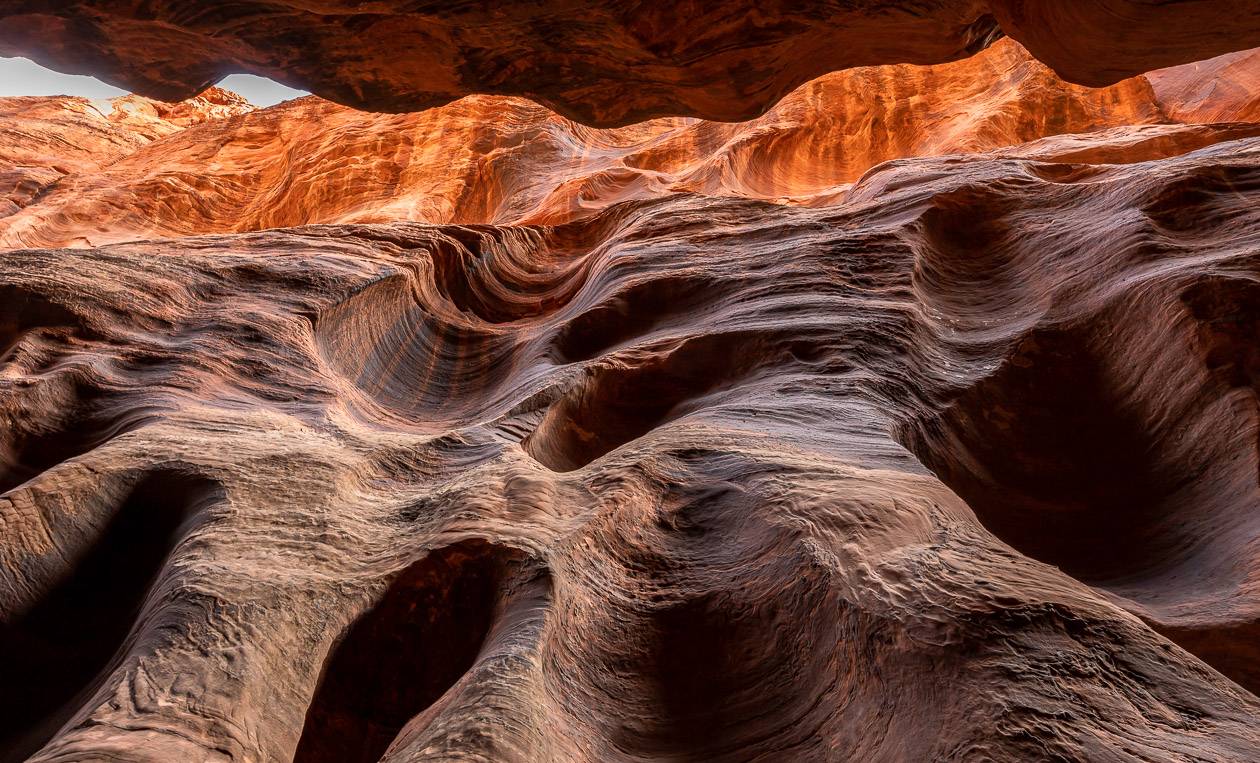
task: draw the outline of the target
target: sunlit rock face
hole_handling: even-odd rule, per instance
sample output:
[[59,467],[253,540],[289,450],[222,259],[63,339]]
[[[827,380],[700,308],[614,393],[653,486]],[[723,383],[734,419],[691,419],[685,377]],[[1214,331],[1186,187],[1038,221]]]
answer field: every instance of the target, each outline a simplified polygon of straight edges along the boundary
[[[1108,152],[1107,162],[1132,161],[1192,150],[1223,138],[1255,134],[1255,125],[1188,127],[1193,123],[1244,119],[1250,115],[1237,93],[1250,91],[1250,80],[1223,87],[1217,68],[1190,66],[1159,73],[1162,95],[1142,76],[1100,90],[1067,84],[1007,39],[971,59],[937,66],[884,66],[836,72],[797,89],[761,118],[740,124],[671,118],[605,131],[582,126],[523,99],[478,95],[426,112],[398,115],[365,113],[311,97],[232,119],[210,120],[151,142],[152,102],[141,101],[139,134],[124,153],[103,141],[102,157],[64,178],[19,213],[0,220],[0,244],[7,246],[85,246],[145,238],[256,230],[313,223],[355,223],[406,220],[436,223],[557,224],[587,217],[618,203],[686,193],[751,198],[793,205],[820,206],[840,202],[854,180],[881,162],[905,157],[980,152],[1060,135],[1115,128],[1120,132],[1083,150]],[[49,157],[35,163],[44,172],[67,143],[47,131]],[[30,167],[30,157],[0,149],[0,160]],[[1055,144],[1030,149],[1071,154],[1074,149]],[[206,107],[174,106],[166,109],[207,115]],[[129,124],[116,118],[109,124],[129,139]],[[86,135],[72,144],[76,152],[91,144]],[[23,130],[24,112],[8,118]],[[156,123],[174,133],[170,116]]]
[[1207,122],[1244,121],[1260,121],[1260,50],[1248,50],[1222,56],[1187,66],[1152,72],[1146,75],[1170,118]]
[[[413,114],[368,114],[313,97],[258,111],[222,90],[186,103],[0,98],[0,178],[14,178],[0,234],[0,763],[543,761],[1257,761],[1260,750],[1260,141],[1253,53],[1239,53],[1090,88],[1066,83],[1015,43],[980,35],[988,49],[954,63],[853,68],[803,84],[755,120],[738,124],[669,117],[607,130],[584,126],[523,98],[479,95]],[[152,29],[226,25],[216,44],[246,56],[248,28],[316,11],[365,34],[394,16],[337,17],[338,3],[274,3],[272,20],[147,4],[149,17],[121,24],[103,3],[77,29],[58,29],[50,4],[27,2],[22,22],[101,56],[85,29],[106,23],[114,49],[144,33],[155,61],[169,40]],[[1094,74],[1168,58],[1247,28],[1247,8],[1210,33],[1191,23],[1210,3],[1145,4],[1153,17],[1182,19],[1186,38],[1148,46],[1132,4],[1094,3],[1128,23]],[[1084,24],[1095,17],[956,3],[957,14]],[[331,80],[373,91],[370,46],[357,65],[330,57]],[[914,27],[944,11],[926,2],[920,16],[867,13]],[[583,90],[571,102],[599,109],[609,93]],[[773,73],[774,27],[756,53]],[[597,7],[585,31],[608,29]],[[168,65],[206,55],[189,46]]]
[[153,141],[193,125],[251,111],[253,107],[236,94],[213,87],[193,99],[172,105],[131,95],[103,101],[74,97],[54,97],[0,98],[0,182],[6,195],[0,199],[0,219],[11,215],[44,195],[62,181],[101,171]]
[[272,77],[349,106],[402,113],[440,105],[473,93],[525,96],[585,124],[615,127],[658,116],[688,116],[742,121],[759,115],[792,89],[825,73],[851,67],[899,63],[934,64],[965,58],[1008,34],[1067,80],[1093,86],[1108,85],[1144,72],[1260,46],[1260,5],[1234,0],[1094,0],[1090,2],[1037,2],[1030,0],[756,0],[626,3],[619,0],[546,0],[524,3],[462,3],[403,0],[239,0],[229,3],[161,0],[127,4],[111,0],[10,0],[0,7],[0,55],[26,55],[59,70],[87,71],[151,97],[172,100],[190,97],[231,71],[243,71]]

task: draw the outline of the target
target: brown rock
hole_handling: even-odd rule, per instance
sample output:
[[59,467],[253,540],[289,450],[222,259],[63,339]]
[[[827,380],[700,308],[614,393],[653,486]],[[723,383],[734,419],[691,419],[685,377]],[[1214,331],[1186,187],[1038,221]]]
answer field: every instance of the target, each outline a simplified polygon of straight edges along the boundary
[[[1260,257],[1260,143],[1247,54],[1124,80],[1098,91],[1064,83],[1008,40],[962,62],[845,70],[803,85],[754,122],[732,125],[674,117],[605,131],[583,126],[523,99],[478,94],[420,114],[364,114],[312,97],[258,112],[220,90],[189,103],[0,100],[0,172],[15,180],[0,235],[0,447],[0,761],[396,763],[434,759],[539,762],[1047,760],[1248,762],[1260,759]],[[209,6],[26,3],[3,22],[93,57],[133,55],[173,89],[205,63],[268,52],[297,73],[326,53],[329,87],[358,87],[362,98],[402,98],[397,71],[442,48],[384,59],[367,39],[418,19],[484,19],[488,6],[359,4],[344,18],[334,2]],[[631,113],[708,94],[707,109],[760,108],[778,98],[774,87],[735,99],[721,89],[792,80],[845,22],[871,38],[836,57],[914,48],[930,59],[956,34],[930,2],[916,15],[852,4],[811,28],[697,4],[643,13],[632,44],[610,45],[591,72],[555,77],[552,86],[593,114]],[[1095,75],[1224,43],[1247,31],[1249,8],[1206,30],[1203,2],[1142,4],[1152,18],[1187,26],[1156,46],[1128,2],[1081,7],[1010,3],[1002,24],[1083,25],[1070,40],[1035,39],[1042,58],[1082,50],[1119,18],[1113,52],[1075,63]],[[593,54],[577,43],[617,31],[611,11],[594,6],[581,26],[539,22],[551,6],[511,5],[491,23],[505,91]],[[645,68],[638,99],[604,84],[640,43],[674,67]],[[659,48],[699,13],[688,48]],[[715,87],[714,73],[744,61],[743,78]],[[62,29],[58,6],[84,13]],[[569,57],[538,54],[539,39]],[[968,19],[982,4],[950,6]]]
[[689,115],[724,121],[757,117],[794,88],[827,72],[858,66],[898,63],[930,64],[957,60],[979,51],[1005,32],[1070,81],[1103,86],[1151,70],[1260,46],[1260,5],[1236,0],[1096,0],[1092,2],[1045,2],[1025,0],[930,0],[911,2],[800,0],[658,3],[591,2],[471,3],[338,0],[276,0],[217,3],[156,1],[139,4],[102,0],[10,0],[0,11],[0,55],[28,55],[55,69],[95,73],[119,85],[169,102],[190,97],[233,70],[269,76],[349,106],[396,112],[416,111],[477,93],[524,96],[585,124],[616,127],[656,116]]
[[3,733],[41,761],[122,760],[878,760],[1007,759],[1252,761],[1260,750],[1256,667],[1257,421],[1254,337],[1260,137],[1161,160],[1108,166],[993,156],[906,159],[873,169],[838,205],[814,209],[692,194],[629,202],[562,226],[325,226],[70,250],[13,250],[0,260],[5,357],[0,379],[4,440],[0,605],[5,613]]

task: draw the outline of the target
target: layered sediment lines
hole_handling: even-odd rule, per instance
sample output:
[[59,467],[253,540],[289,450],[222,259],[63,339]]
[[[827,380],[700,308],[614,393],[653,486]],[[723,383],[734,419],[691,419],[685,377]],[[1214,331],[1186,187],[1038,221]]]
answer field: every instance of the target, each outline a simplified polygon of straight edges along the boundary
[[764,760],[1254,760],[1260,747],[1258,432],[1256,327],[1260,293],[1260,137],[1148,161],[1089,163],[1000,155],[918,158],[880,165],[831,206],[811,208],[693,194],[627,201],[563,225],[331,225],[62,250],[18,249],[0,257],[1,609],[4,613],[0,749],[44,763],[91,760],[413,761],[440,758],[529,761]]
[[[1115,129],[1129,133],[1083,142],[1109,152],[1105,158],[1082,154],[1078,160],[1116,162],[1165,156],[1256,133],[1255,109],[1240,97],[1254,86],[1241,60],[1183,67],[1096,90],[1065,83],[1008,39],[972,58],[946,65],[869,67],[828,75],[799,88],[760,119],[738,124],[667,118],[607,131],[584,127],[523,99],[477,96],[426,112],[402,115],[366,114],[312,97],[230,119],[212,119],[155,140],[142,133],[126,153],[101,137],[75,135],[74,151],[101,142],[100,157],[89,156],[19,213],[0,219],[0,246],[85,246],[146,238],[257,230],[313,223],[354,223],[405,220],[438,223],[557,224],[577,220],[626,200],[658,198],[681,192],[753,198],[808,207],[835,204],[861,175],[881,162],[906,157],[989,151],[1052,136]],[[66,143],[54,132],[34,132],[45,137],[46,159],[0,148],[0,162],[18,171],[51,173]],[[0,115],[0,127],[33,132],[25,110]],[[70,124],[77,124],[78,101],[51,101],[41,108],[54,112],[64,102]],[[110,122],[107,128],[126,137],[124,126]]]
[[1260,121],[1260,50],[1247,50],[1180,67],[1151,72],[1146,75],[1170,119],[1203,122]]
[[0,185],[6,196],[0,200],[0,220],[41,198],[68,176],[76,177],[100,171],[156,139],[200,123],[249,112],[254,108],[234,93],[213,87],[191,100],[171,105],[134,96],[98,101],[77,97],[0,97]]
[[[1260,760],[1260,127],[1254,50],[1125,79],[1124,75],[1251,38],[1260,22],[1223,2],[662,4],[630,13],[585,3],[583,24],[565,25],[577,6],[371,3],[190,4],[19,1],[0,11],[0,51],[21,31],[24,49],[77,65],[104,63],[159,95],[214,80],[226,66],[291,73],[293,83],[380,109],[446,103],[425,113],[368,115],[318,98],[257,110],[223,90],[173,105],[142,99],[0,99],[0,761],[399,763],[433,759],[635,763],[648,761]],[[741,125],[674,117],[598,130],[645,114],[768,112]],[[957,59],[832,72],[778,99],[807,74],[862,61]],[[1090,89],[1065,82],[998,28]]]
[[55,69],[94,73],[130,90],[167,101],[187,98],[237,70],[275,78],[352,107],[403,113],[438,106],[472,93],[523,96],[585,124],[615,127],[662,115],[741,121],[758,116],[799,85],[831,71],[866,65],[945,63],[975,54],[1005,34],[1025,44],[1035,56],[1070,81],[1096,87],[1152,70],[1260,46],[1260,6],[1233,0],[1103,0],[1087,3],[1049,3],[1024,0],[921,0],[913,2],[810,0],[803,2],[635,3],[558,0],[525,4],[417,3],[398,0],[282,0],[194,3],[159,0],[140,4],[98,0],[12,0],[0,12],[0,55],[27,55]]

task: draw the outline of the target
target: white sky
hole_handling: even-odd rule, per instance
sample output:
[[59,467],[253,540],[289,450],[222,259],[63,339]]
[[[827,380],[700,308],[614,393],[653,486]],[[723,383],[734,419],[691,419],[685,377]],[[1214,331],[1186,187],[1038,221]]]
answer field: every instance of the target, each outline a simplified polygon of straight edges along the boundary
[[[72,95],[98,99],[126,95],[125,91],[109,85],[89,76],[64,74],[50,70],[24,58],[0,58],[0,96],[39,95]],[[222,87],[238,93],[256,106],[263,107],[306,95],[306,93],[254,75],[235,74],[227,77],[218,84]]]

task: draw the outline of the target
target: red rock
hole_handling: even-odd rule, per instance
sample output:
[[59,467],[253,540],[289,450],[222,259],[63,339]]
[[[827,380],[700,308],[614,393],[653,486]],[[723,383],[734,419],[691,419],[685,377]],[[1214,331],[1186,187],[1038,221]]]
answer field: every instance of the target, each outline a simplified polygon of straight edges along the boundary
[[[2,404],[8,490],[0,501],[3,604],[27,639],[53,633],[86,662],[6,648],[4,680],[6,730],[65,726],[35,760],[290,760],[406,760],[440,755],[501,760],[1107,758],[1249,760],[1260,747],[1257,712],[1255,670],[1256,420],[1251,337],[1260,137],[1163,160],[1105,166],[966,156],[895,161],[869,173],[840,205],[811,209],[691,194],[629,203],[560,227],[328,226],[72,250],[11,250],[0,262],[7,330]],[[126,560],[140,567],[124,576],[97,574]]]
[[[1254,127],[1133,130],[1136,125],[1166,123],[1178,93],[1160,98],[1143,77],[1096,90],[1064,83],[1008,39],[966,61],[927,67],[874,67],[831,74],[797,89],[761,118],[740,125],[667,118],[609,131],[583,127],[522,99],[476,96],[430,111],[405,115],[366,114],[311,97],[230,120],[212,119],[65,178],[35,204],[0,222],[0,244],[8,246],[78,246],[153,237],[256,230],[313,223],[352,223],[409,220],[438,223],[556,224],[595,214],[613,204],[683,192],[756,198],[797,205],[823,205],[837,202],[851,183],[880,162],[904,157],[990,150],[1056,135],[1122,127],[1133,137],[1086,142],[1091,150],[1155,158],[1254,133]],[[1222,111],[1200,99],[1177,112],[1182,121],[1200,121],[1193,108],[1217,117]],[[1196,70],[1189,69],[1177,80],[1192,89]]]
[[1169,116],[1178,120],[1203,122],[1260,121],[1260,50],[1248,50],[1185,66],[1152,72],[1146,75]]
[[[365,115],[314,97],[255,112],[221,91],[186,105],[122,98],[111,110],[77,99],[0,100],[0,158],[21,185],[0,228],[0,518],[0,761],[274,761],[362,763],[428,760],[581,761],[1257,760],[1260,756],[1260,354],[1260,137],[1244,55],[1125,80],[1100,91],[1064,84],[1007,40],[960,63],[841,71],[800,87],[759,119],[739,126],[672,117],[608,131],[581,126],[518,97],[473,96],[421,114]],[[1102,72],[1209,44],[1200,27],[1143,53],[1142,20],[1130,18]],[[143,21],[110,32],[150,58],[171,43]],[[175,28],[224,24],[233,14],[187,7]],[[1193,18],[1211,3],[1152,4],[1151,18]],[[332,68],[344,82],[369,83],[363,63]],[[239,53],[247,26],[215,39]],[[1127,3],[1095,4],[1125,19]]]
[[63,181],[69,183],[82,176],[100,172],[149,143],[188,126],[234,114],[244,114],[254,108],[238,96],[214,87],[196,98],[180,104],[165,104],[134,96],[97,101],[76,97],[42,97],[0,98],[0,186],[7,194],[0,202],[0,219],[14,214],[31,203],[46,196]]
[[1096,0],[1092,2],[1045,2],[1025,0],[807,1],[727,0],[723,2],[637,3],[555,0],[525,3],[421,3],[399,0],[238,0],[229,4],[158,0],[137,4],[103,0],[9,0],[0,11],[0,55],[26,55],[58,70],[89,72],[146,95],[168,101],[190,97],[232,71],[269,76],[349,106],[405,113],[440,105],[470,94],[523,95],[587,125],[618,126],[657,116],[688,115],[720,120],[742,120],[758,116],[796,87],[825,73],[850,67],[898,63],[940,64],[977,53],[1004,33],[1023,43],[1041,60],[1070,81],[1095,86],[1111,84],[1143,72],[1260,46],[1260,6],[1236,0]]

